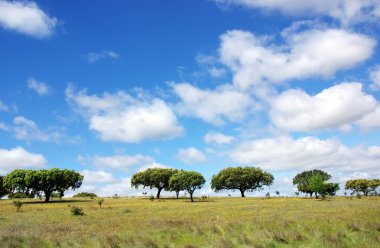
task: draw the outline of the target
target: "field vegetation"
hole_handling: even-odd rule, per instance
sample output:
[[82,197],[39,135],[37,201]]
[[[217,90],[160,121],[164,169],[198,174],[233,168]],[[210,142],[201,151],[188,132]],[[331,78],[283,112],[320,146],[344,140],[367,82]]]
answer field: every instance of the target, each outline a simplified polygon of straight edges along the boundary
[[[265,198],[234,198],[230,197],[220,198],[209,197],[195,198],[193,203],[187,198],[165,198],[150,200],[146,198],[104,198],[101,209],[98,204],[100,199],[76,198],[65,198],[48,204],[36,199],[24,199],[22,207],[17,211],[11,200],[0,200],[0,246],[5,248],[12,247],[185,247],[189,248],[200,247],[367,247],[380,247],[380,197],[369,196],[360,198],[352,197],[329,197],[325,200],[305,198],[293,198],[277,197],[269,199]],[[83,215],[73,213],[74,207],[81,209]]]

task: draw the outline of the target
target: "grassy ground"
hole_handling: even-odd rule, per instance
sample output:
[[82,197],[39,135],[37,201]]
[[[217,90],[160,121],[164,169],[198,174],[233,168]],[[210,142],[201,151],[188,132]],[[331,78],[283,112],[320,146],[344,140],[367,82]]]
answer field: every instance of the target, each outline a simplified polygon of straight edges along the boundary
[[[347,199],[342,197],[323,201],[312,199],[286,198],[265,199],[253,198],[210,198],[206,201],[190,202],[186,199],[166,199],[150,201],[146,199],[133,198],[105,199],[101,210],[95,200],[75,201],[71,199],[47,204],[40,202],[26,202],[18,213],[10,200],[0,200],[0,247],[162,247],[319,247],[380,247],[380,197],[371,197],[359,199]],[[75,205],[84,209],[85,216],[72,216],[69,208]]]

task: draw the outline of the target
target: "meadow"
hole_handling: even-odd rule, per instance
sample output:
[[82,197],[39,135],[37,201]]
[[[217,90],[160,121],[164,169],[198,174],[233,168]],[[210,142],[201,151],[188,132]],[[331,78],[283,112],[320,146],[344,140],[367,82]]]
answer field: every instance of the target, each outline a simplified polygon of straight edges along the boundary
[[[11,247],[185,247],[189,248],[200,247],[369,247],[380,247],[380,197],[364,197],[360,199],[354,198],[336,197],[323,201],[317,199],[295,198],[225,198],[196,199],[193,204],[187,199],[177,199],[171,198],[150,200],[142,198],[105,198],[102,208],[97,204],[98,200],[68,198],[61,201],[55,201],[47,204],[36,200],[26,200],[18,213],[10,200],[0,200],[0,247],[6,248]],[[73,205],[83,209],[85,216],[73,216],[70,210]]]

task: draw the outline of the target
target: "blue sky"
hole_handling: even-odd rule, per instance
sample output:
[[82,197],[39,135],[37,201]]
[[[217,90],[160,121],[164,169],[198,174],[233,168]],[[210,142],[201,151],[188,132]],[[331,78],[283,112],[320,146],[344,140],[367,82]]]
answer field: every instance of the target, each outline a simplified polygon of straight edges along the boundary
[[[290,180],[300,171],[318,168],[333,174],[333,181],[343,183],[350,178],[380,178],[380,78],[379,35],[380,4],[376,0],[356,1],[280,1],[245,0],[149,1],[94,1],[90,3],[74,1],[0,1],[0,174],[4,175],[16,168],[71,168],[86,175],[81,191],[95,192],[101,195],[141,195],[142,190],[130,189],[130,178],[133,173],[152,167],[169,167],[200,171],[208,180],[222,168],[240,165],[258,166],[275,175],[275,184],[263,191],[249,194],[260,195],[278,190],[284,194],[291,195],[296,191]],[[197,194],[212,194],[208,184]]]

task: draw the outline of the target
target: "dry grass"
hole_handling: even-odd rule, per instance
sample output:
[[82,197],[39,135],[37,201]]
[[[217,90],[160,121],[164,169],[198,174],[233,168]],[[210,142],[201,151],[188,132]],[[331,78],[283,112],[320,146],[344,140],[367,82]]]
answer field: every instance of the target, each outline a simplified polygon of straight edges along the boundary
[[[26,202],[18,213],[10,200],[0,200],[0,246],[5,248],[10,247],[186,247],[341,247],[379,247],[380,239],[380,197],[356,199],[336,198],[326,201],[312,199],[286,198],[265,199],[253,198],[212,198],[207,201],[190,202],[186,199],[166,199],[162,201],[134,198],[105,199],[101,210],[97,204],[97,200],[73,201],[65,201],[47,204],[40,202]],[[72,216],[70,210],[73,205],[83,208],[85,216]]]

